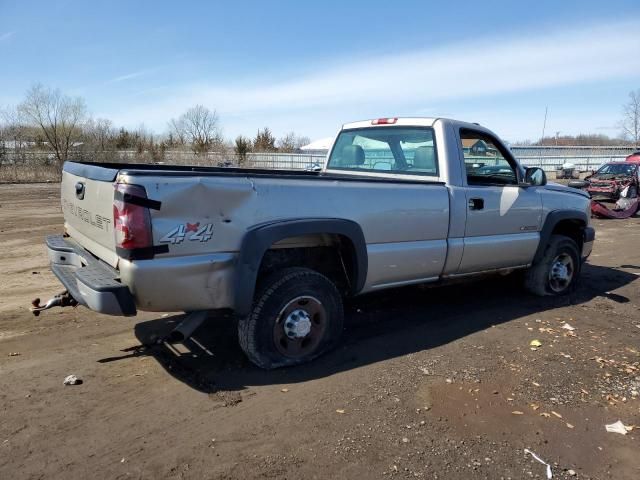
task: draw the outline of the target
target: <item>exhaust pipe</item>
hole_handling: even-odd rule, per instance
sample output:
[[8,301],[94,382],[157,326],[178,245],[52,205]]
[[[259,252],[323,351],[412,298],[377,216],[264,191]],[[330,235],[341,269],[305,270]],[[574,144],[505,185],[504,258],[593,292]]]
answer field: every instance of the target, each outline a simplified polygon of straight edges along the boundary
[[185,317],[163,340],[169,343],[182,343],[187,340],[208,316],[208,311],[197,311],[188,313]]

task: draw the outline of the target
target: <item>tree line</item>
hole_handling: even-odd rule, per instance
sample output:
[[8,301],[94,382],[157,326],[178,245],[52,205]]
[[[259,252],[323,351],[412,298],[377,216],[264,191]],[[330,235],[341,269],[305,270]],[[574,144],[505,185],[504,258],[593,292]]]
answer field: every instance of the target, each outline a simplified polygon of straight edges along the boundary
[[545,146],[629,146],[629,141],[621,136],[616,138],[603,134],[589,134],[567,135],[562,135],[559,134],[546,136],[535,142],[524,142],[518,143],[518,145]]
[[[310,141],[308,137],[299,136],[292,131],[277,140],[268,127],[259,130],[254,137],[240,136],[231,141],[224,138],[216,111],[201,105],[196,105],[188,109],[180,116],[169,121],[165,135],[157,136],[150,132],[143,126],[133,130],[122,127],[116,128],[110,119],[90,117],[84,98],[66,95],[59,90],[36,84],[27,91],[23,100],[17,106],[0,110],[0,153],[10,145],[14,150],[29,149],[49,149],[60,166],[74,152],[81,150],[98,153],[134,150],[139,153],[149,152],[154,159],[163,157],[164,152],[170,149],[190,150],[196,154],[209,152],[234,153],[242,164],[251,152],[295,152]],[[611,138],[605,135],[580,135],[576,136],[560,135],[545,137],[537,142],[523,142],[518,144],[559,146],[566,145],[628,145],[640,146],[640,89],[630,92],[628,100],[623,106],[619,138]]]
[[9,148],[13,150],[45,149],[50,150],[60,165],[74,152],[80,149],[99,153],[129,150],[134,150],[139,153],[150,152],[152,157],[161,156],[168,150],[180,149],[189,150],[196,154],[211,152],[235,153],[242,162],[252,152],[278,152],[293,153],[310,142],[309,138],[291,132],[277,139],[268,127],[259,130],[254,137],[239,136],[233,141],[225,139],[222,133],[219,116],[216,112],[202,105],[196,105],[188,109],[180,116],[169,121],[164,135],[155,135],[143,126],[132,130],[122,127],[115,127],[110,119],[92,117],[83,98],[66,95],[59,90],[36,84],[27,91],[24,100],[17,105],[0,110],[0,153]]

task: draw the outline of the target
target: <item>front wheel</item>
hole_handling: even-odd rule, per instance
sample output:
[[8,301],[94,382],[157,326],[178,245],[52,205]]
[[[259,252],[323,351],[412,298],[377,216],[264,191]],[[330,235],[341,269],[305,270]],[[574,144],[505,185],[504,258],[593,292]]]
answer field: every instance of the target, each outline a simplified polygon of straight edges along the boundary
[[341,297],[335,285],[325,276],[315,271],[304,268],[287,268],[273,274],[260,283],[251,313],[246,317],[240,319],[238,325],[239,342],[241,347],[251,362],[264,369],[269,369],[305,363],[316,358],[336,344],[341,334],[343,326],[343,309]]
[[525,287],[528,291],[538,296],[555,295],[563,295],[569,293],[574,287],[580,271],[580,256],[576,242],[570,238],[563,235],[552,235],[541,259],[537,262],[526,272]]

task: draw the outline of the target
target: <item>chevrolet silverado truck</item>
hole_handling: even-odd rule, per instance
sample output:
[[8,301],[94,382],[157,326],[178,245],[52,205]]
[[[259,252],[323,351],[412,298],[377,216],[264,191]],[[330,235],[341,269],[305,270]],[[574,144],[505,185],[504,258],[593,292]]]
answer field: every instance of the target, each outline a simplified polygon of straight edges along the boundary
[[60,192],[66,233],[47,237],[46,242],[52,269],[66,290],[43,305],[34,300],[33,313],[55,306],[82,305],[103,314],[132,317],[139,311],[175,311],[187,313],[172,339],[186,339],[210,314],[226,312],[237,319],[239,343],[251,362],[265,369],[298,364],[312,360],[336,344],[343,329],[343,298],[414,284],[441,283],[496,272],[524,271],[524,287],[536,295],[562,295],[573,289],[583,262],[591,252],[595,234],[590,224],[590,201],[586,192],[547,182],[543,169],[522,167],[496,135],[480,125],[441,118],[383,118],[346,124],[339,131],[321,172],[131,164],[111,164],[67,161],[64,166]]

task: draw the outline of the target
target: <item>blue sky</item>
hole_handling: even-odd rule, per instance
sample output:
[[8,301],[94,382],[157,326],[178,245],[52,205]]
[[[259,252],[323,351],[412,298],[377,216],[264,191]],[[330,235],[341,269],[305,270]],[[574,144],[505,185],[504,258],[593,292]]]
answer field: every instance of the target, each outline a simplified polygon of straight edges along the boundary
[[433,1],[250,1],[216,2],[194,1],[0,1],[0,106],[19,103],[29,85],[38,82],[84,97],[93,116],[111,118],[115,124],[134,128],[142,124],[159,134],[166,130],[167,121],[197,102],[218,111],[225,136],[254,135],[258,128],[269,125],[277,135],[293,130],[312,139],[332,135],[343,122],[385,116],[448,116],[482,123],[510,141],[539,138],[546,105],[549,109],[547,132],[617,134],[622,105],[631,90],[640,89],[640,1],[559,2]]

